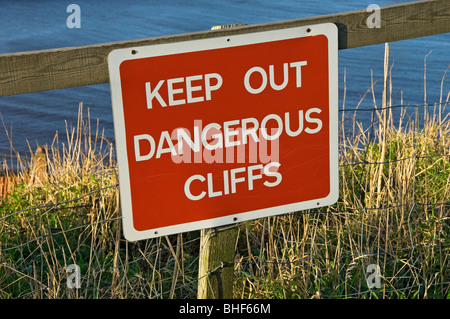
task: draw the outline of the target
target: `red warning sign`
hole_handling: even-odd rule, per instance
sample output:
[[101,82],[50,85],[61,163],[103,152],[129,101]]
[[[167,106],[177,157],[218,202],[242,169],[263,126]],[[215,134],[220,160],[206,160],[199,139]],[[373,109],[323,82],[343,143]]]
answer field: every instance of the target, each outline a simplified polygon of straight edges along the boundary
[[110,78],[119,174],[120,191],[125,237],[129,240],[137,240],[237,222],[333,204],[338,196],[337,122],[338,103],[337,28],[333,23],[312,26],[133,48],[114,50],[109,55]]

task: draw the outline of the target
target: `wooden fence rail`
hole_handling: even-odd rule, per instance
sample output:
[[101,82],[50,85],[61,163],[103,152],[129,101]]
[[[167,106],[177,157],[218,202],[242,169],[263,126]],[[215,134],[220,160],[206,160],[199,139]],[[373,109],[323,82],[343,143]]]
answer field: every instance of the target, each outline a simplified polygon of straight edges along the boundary
[[104,83],[109,83],[107,59],[108,54],[113,49],[200,39],[278,29],[329,22],[337,24],[339,31],[339,49],[344,49],[414,38],[450,32],[450,0],[429,0],[425,1],[417,1],[381,7],[381,28],[368,28],[367,19],[372,14],[365,9],[354,11],[321,16],[245,26],[237,28],[182,34],[92,45],[5,54],[0,54],[0,96],[11,95]]

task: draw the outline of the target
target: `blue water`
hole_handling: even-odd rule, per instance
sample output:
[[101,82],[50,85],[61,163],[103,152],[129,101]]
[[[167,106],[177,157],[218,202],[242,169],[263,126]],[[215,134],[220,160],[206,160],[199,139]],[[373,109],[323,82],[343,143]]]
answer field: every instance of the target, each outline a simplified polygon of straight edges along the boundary
[[[208,30],[214,25],[240,23],[255,24],[364,9],[373,1],[350,0],[346,1],[323,0],[319,1],[293,0],[240,0],[228,1],[208,0],[192,1],[172,0],[150,1],[99,1],[77,0],[66,1],[0,0],[0,53],[16,52],[83,45]],[[66,124],[76,126],[78,105],[82,101],[85,108],[89,108],[91,119],[99,119],[106,137],[114,139],[112,111],[109,84],[87,86],[4,97],[0,97],[0,115],[16,151],[29,153],[28,141],[33,151],[38,145],[51,144],[57,130],[61,138],[65,137]],[[394,65],[392,73],[394,104],[400,104],[400,91],[403,95],[403,104],[424,104],[424,58],[430,52],[427,61],[427,103],[439,102],[441,79],[450,63],[450,34],[439,35],[390,43],[390,60]],[[371,85],[371,69],[375,82],[377,104],[381,105],[384,51],[384,44],[339,51],[339,70],[340,108],[343,102],[344,69],[346,73],[346,108],[354,108]],[[66,22],[68,15],[67,6],[72,3],[78,4],[81,10],[81,28],[68,29]],[[0,157],[10,155],[10,144],[4,128],[0,126]],[[368,95],[359,108],[373,107],[372,97]],[[378,0],[377,5],[384,6],[408,1]],[[370,113],[361,111],[358,115],[363,122],[369,121]],[[444,83],[444,100],[450,89],[449,78]]]

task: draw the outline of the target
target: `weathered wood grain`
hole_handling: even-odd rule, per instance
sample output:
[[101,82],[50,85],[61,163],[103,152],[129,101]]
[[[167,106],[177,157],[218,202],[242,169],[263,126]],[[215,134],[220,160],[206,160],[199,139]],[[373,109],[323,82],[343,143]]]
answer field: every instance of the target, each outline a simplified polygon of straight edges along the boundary
[[33,92],[104,83],[109,83],[107,59],[108,54],[112,49],[182,41],[271,30],[329,22],[335,23],[339,28],[339,49],[345,49],[432,35],[450,32],[450,0],[431,0],[411,2],[381,7],[381,28],[368,28],[366,19],[372,14],[365,9],[329,15],[246,26],[230,29],[212,30],[190,33],[118,42],[97,44],[93,45],[24,52],[0,55],[0,96],[12,95]]
[[226,226],[206,229],[201,230],[199,258],[198,283],[197,299],[233,299],[234,267],[235,250],[238,232],[237,228]]

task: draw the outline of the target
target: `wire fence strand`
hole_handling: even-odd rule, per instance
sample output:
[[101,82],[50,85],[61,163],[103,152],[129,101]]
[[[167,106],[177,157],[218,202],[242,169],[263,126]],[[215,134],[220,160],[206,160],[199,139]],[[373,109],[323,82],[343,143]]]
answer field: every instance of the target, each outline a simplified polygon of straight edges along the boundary
[[[135,267],[147,267],[152,275],[152,280],[158,277],[160,287],[167,286],[174,282],[178,284],[170,289],[150,292],[146,294],[152,298],[162,298],[168,296],[173,296],[174,291],[190,290],[194,288],[200,279],[211,276],[215,270],[209,272],[201,278],[197,278],[194,271],[186,270],[181,277],[168,277],[162,280],[161,273],[168,271],[170,265],[178,264],[178,258],[184,259],[193,265],[199,258],[183,255],[187,247],[198,247],[201,235],[197,234],[185,241],[170,244],[169,237],[165,236],[169,245],[165,245],[163,241],[157,239],[147,240],[143,244],[135,243],[133,247],[140,251],[141,255],[129,259],[129,244],[121,237],[115,243],[115,263],[111,266],[98,270],[95,276],[113,274],[109,284],[102,283],[103,290],[114,290],[113,280],[118,280],[116,273],[126,272]],[[278,266],[289,267],[294,264],[301,265],[312,260],[328,262],[345,261],[349,262],[363,258],[371,257],[384,258],[384,262],[397,262],[399,252],[411,254],[419,250],[425,251],[437,249],[448,254],[450,245],[432,241],[430,244],[413,244],[408,247],[397,247],[397,249],[385,249],[378,247],[376,252],[370,251],[333,256],[323,256],[311,251],[310,255],[293,260],[268,260],[259,256],[247,256],[228,264],[223,263],[218,268],[233,266],[239,273],[252,266]],[[109,191],[118,191],[119,183],[114,184],[96,189],[74,198],[58,202],[30,207],[12,212],[4,212],[0,219],[3,224],[0,229],[1,232],[11,238],[22,233],[24,229],[12,229],[12,224],[7,222],[22,213],[35,212],[41,217],[57,209],[70,209],[75,210],[83,208],[94,207],[95,203],[76,204],[80,201],[92,195]],[[405,203],[401,200],[399,204],[370,207],[349,207],[335,206],[285,214],[291,216],[314,215],[322,216],[330,214],[335,216],[355,214],[362,216],[369,213],[385,212],[388,216],[392,210],[403,208],[411,208],[411,213],[414,208],[419,207],[426,209],[439,208],[448,213],[450,205],[450,201],[430,202],[421,202],[415,200]],[[41,243],[48,239],[59,240],[60,235],[65,235],[71,232],[80,232],[78,241],[83,241],[82,234],[86,229],[115,222],[118,234],[122,220],[119,209],[116,216],[105,218],[64,229],[59,229],[36,235],[18,244],[5,242],[0,242],[0,257],[15,252],[34,243]],[[388,289],[388,282],[382,289],[371,289],[343,294],[318,294],[324,298],[348,298],[380,293],[393,293],[426,287],[448,286],[450,281],[444,280],[438,283],[421,283],[415,278],[415,283],[411,285],[402,285],[397,288]],[[381,161],[367,161],[365,152],[363,161],[340,161],[339,168],[361,165],[368,165],[372,166],[390,164],[413,160],[417,161],[433,158],[446,158],[450,157],[449,153],[414,155]],[[45,291],[56,290],[64,287],[67,283],[45,283],[36,279],[28,273],[3,261],[0,266],[15,272],[24,278],[32,280],[36,286],[33,290],[17,298],[26,298]],[[363,108],[343,109],[338,112],[379,112],[397,108],[411,108],[447,106],[449,101],[430,104],[406,105],[393,105],[380,108]],[[215,231],[222,231],[234,228],[238,228],[245,232],[251,227],[249,222],[230,224]],[[122,279],[125,285],[131,285],[132,281],[142,280],[136,276],[128,280],[123,273]],[[84,288],[95,290],[101,283],[93,280]],[[126,257],[120,257],[119,247],[126,245]],[[439,222],[446,227],[450,217],[445,215]],[[92,256],[89,265],[96,260],[97,256],[91,252]],[[284,236],[277,237],[280,241],[289,242]],[[27,257],[22,257],[21,263],[25,265]],[[40,258],[47,258],[43,252]],[[162,262],[162,255],[168,260]],[[184,262],[176,267],[184,267]],[[408,218],[403,224],[410,223]],[[375,123],[372,118],[372,130]],[[275,238],[279,235],[271,234]],[[49,243],[49,247],[55,244]],[[150,263],[151,258],[154,264]]]

